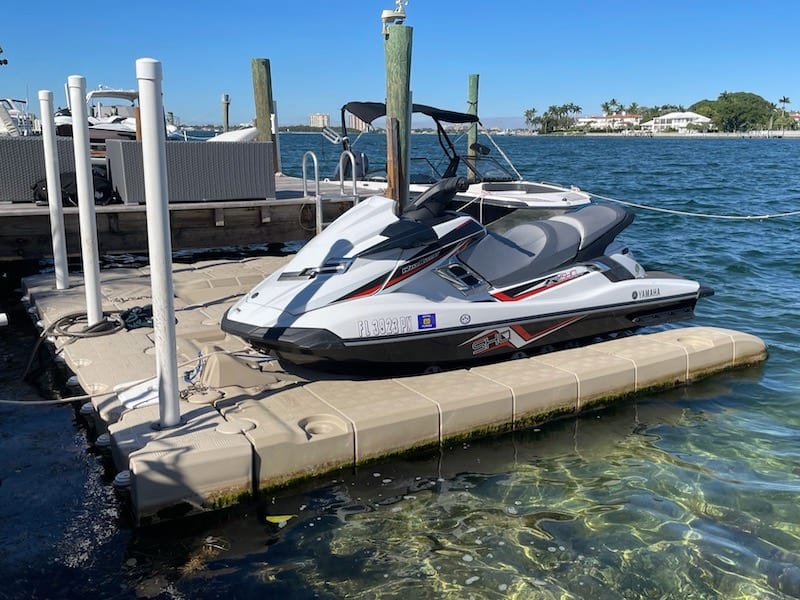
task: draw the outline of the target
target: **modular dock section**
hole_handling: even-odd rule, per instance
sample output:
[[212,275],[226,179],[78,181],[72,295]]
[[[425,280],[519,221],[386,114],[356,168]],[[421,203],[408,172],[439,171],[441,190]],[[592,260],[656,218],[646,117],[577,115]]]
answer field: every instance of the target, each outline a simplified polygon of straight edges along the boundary
[[[288,372],[219,329],[220,318],[235,299],[288,259],[262,256],[238,261],[214,261],[174,267],[177,344],[181,381],[181,425],[161,430],[155,380],[154,331],[149,327],[122,329],[106,335],[71,337],[70,332],[80,327],[64,316],[84,310],[84,290],[79,280],[68,290],[56,291],[50,274],[25,278],[25,289],[57,350],[87,393],[96,395],[82,410],[98,428],[98,440],[109,444],[120,482],[128,489],[136,522],[222,507],[264,489],[417,448],[438,445],[447,440],[522,427],[596,408],[644,390],[679,386],[715,372],[756,363],[767,358],[764,342],[751,335],[726,329],[690,327],[616,339],[584,347],[471,368],[415,376],[367,380]],[[149,269],[102,270],[101,277],[104,311],[117,312],[150,304]]]

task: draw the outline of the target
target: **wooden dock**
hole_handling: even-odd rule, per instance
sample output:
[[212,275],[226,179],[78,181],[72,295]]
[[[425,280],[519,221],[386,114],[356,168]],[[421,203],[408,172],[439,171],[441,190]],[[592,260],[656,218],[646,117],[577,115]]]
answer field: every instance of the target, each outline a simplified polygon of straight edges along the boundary
[[[180,385],[181,425],[161,431],[156,386],[153,328],[121,329],[108,335],[75,338],[69,335],[81,328],[62,317],[84,309],[84,290],[79,280],[68,290],[56,291],[51,274],[25,278],[25,288],[55,346],[86,392],[94,395],[86,411],[111,450],[120,481],[129,490],[133,512],[138,523],[225,506],[269,488],[417,448],[436,447],[448,440],[527,426],[597,408],[644,391],[685,385],[716,372],[753,364],[766,359],[765,343],[754,336],[722,328],[692,327],[634,336],[529,358],[427,375],[367,380],[285,372],[275,363],[219,330],[220,318],[234,301],[288,259],[263,257],[232,261],[210,261],[173,268],[179,373],[186,373]],[[114,313],[151,303],[149,268],[102,270],[101,283],[104,310]]]
[[[173,250],[203,249],[256,244],[276,243],[309,239],[315,235],[315,197],[303,195],[302,179],[275,174],[276,193],[274,198],[208,202],[182,202],[169,205]],[[48,205],[39,206],[31,202],[0,202],[0,263],[39,259],[53,255]],[[147,253],[146,205],[142,204],[113,204],[95,207],[99,254],[132,253]],[[321,192],[325,198],[325,220],[331,220],[352,206],[352,198],[346,195],[339,199],[339,183],[321,182]],[[63,207],[68,255],[80,256],[80,240],[78,207]],[[358,189],[359,198],[375,193],[368,189]],[[313,194],[313,183],[307,188]]]

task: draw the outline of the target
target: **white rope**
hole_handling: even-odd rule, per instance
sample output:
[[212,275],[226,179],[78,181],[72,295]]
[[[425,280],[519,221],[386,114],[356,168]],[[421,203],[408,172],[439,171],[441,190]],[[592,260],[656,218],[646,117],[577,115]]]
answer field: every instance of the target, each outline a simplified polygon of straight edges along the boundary
[[672,209],[661,208],[637,203],[629,202],[597,194],[591,192],[587,192],[593,197],[631,207],[658,212],[685,216],[707,218],[734,220],[760,220],[789,217],[800,215],[800,210],[788,212],[771,214],[757,215],[724,215],[684,211]]
[[[146,379],[119,385],[116,390],[68,397],[58,399],[21,401],[0,399],[0,405],[25,406],[42,406],[64,404],[80,401],[86,401],[95,398],[109,397],[132,388],[148,380]],[[249,347],[246,346],[236,350],[218,350],[205,354],[198,353],[198,356],[182,362],[178,363],[176,367],[181,368],[193,364],[199,359],[204,360],[218,354],[234,355],[240,358],[251,358],[257,360],[269,359],[271,357],[261,354],[252,354],[248,353]]]

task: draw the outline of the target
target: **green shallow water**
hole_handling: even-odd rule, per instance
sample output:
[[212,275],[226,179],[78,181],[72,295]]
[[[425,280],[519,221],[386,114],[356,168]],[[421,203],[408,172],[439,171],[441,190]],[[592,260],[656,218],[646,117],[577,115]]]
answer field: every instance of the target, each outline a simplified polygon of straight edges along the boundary
[[[749,331],[767,341],[770,358],[758,367],[717,375],[684,388],[643,396],[595,413],[334,474],[276,493],[252,505],[144,530],[132,530],[123,503],[113,493],[106,459],[88,450],[90,439],[69,408],[0,408],[0,582],[0,598],[69,598],[91,594],[99,598],[579,598],[761,599],[800,597],[800,375],[798,219],[719,221],[637,211],[636,220],[623,234],[640,261],[650,268],[666,268],[716,288],[716,295],[700,302],[694,323]],[[800,209],[800,176],[796,167],[800,140],[508,139],[500,140],[526,176],[578,185],[592,192],[647,204],[706,213],[768,214]],[[36,397],[32,389],[16,382],[35,334],[22,325],[0,333],[6,370],[0,382],[3,397]],[[309,148],[310,135],[283,137],[284,171],[291,173],[290,158]]]

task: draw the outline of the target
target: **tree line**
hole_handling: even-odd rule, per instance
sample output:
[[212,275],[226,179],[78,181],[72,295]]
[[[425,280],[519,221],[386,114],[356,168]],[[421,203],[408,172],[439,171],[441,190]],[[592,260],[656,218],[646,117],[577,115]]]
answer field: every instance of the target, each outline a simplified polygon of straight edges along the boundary
[[[602,103],[600,107],[605,115],[623,114],[640,116],[640,122],[644,123],[669,113],[689,111],[698,113],[711,119],[710,129],[723,132],[737,132],[764,129],[797,129],[797,122],[786,111],[786,105],[792,101],[786,96],[782,96],[776,103],[772,103],[755,94],[747,92],[729,92],[725,91],[715,100],[700,100],[687,108],[682,105],[667,104],[658,106],[646,107],[634,102],[626,106],[614,98]],[[525,125],[530,130],[536,129],[543,133],[576,130],[578,117],[583,109],[573,103],[559,105],[552,105],[540,115],[535,107],[524,111]]]

